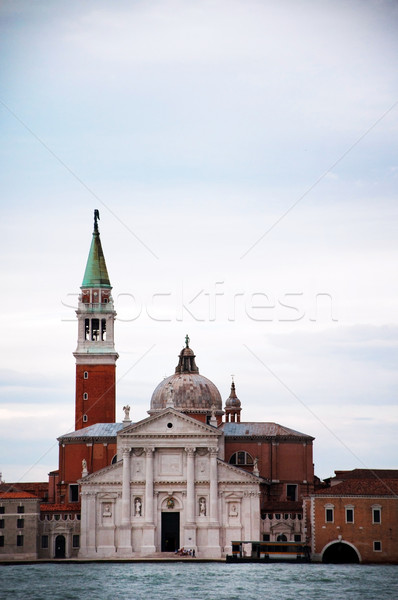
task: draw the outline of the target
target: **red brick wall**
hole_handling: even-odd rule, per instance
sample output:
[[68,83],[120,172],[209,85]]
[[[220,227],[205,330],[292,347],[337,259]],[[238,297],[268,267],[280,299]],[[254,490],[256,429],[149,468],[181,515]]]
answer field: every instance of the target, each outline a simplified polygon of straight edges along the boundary
[[60,480],[70,484],[81,478],[82,472],[82,460],[86,459],[88,473],[92,473],[109,465],[116,453],[116,442],[110,443],[105,446],[103,442],[96,442],[91,445],[84,443],[67,443],[64,445],[60,444]]
[[[115,393],[115,365],[79,365],[76,365],[76,398],[75,429],[78,430],[96,423],[111,423],[115,422],[115,406],[116,402]],[[83,396],[84,392],[88,394],[88,399],[84,401]],[[88,372],[88,378],[84,380],[84,372]],[[83,421],[83,415],[87,415],[87,422]]]
[[[258,468],[262,477],[272,480],[277,480],[295,483],[301,483],[307,480],[311,485],[313,481],[312,444],[305,445],[301,442],[296,443],[284,442],[279,442],[275,444],[270,441],[259,442],[254,440],[241,441],[225,439],[225,459],[228,463],[230,458],[236,451],[246,451],[254,458],[258,457]],[[248,467],[247,470],[252,471],[252,467]]]
[[[354,545],[360,553],[363,562],[398,562],[398,498],[356,497],[332,497],[315,497],[315,511],[313,517],[314,522],[312,528],[315,544],[315,553],[321,554],[325,546],[331,542],[338,540],[340,535],[342,542],[346,541]],[[334,523],[325,523],[325,504],[334,504]],[[372,505],[381,505],[381,524],[372,524]],[[345,523],[345,508],[348,504],[354,507],[354,523]],[[382,552],[374,552],[373,547],[373,541],[380,541],[382,545]]]

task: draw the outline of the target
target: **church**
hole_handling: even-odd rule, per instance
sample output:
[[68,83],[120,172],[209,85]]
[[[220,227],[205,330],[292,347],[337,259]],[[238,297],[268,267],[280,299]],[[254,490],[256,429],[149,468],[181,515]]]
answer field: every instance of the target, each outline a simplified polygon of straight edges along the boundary
[[[194,352],[187,334],[173,373],[158,384],[148,402],[148,417],[134,424],[130,417],[130,407],[125,405],[123,422],[116,422],[116,385],[115,312],[110,281],[101,242],[98,222],[100,213],[94,212],[94,229],[80,292],[77,313],[78,342],[74,354],[76,365],[75,430],[59,437],[59,467],[50,473],[47,494],[41,504],[37,533],[37,558],[123,559],[145,557],[165,557],[182,549],[199,558],[208,559],[222,558],[230,554],[233,540],[250,540],[306,542],[303,520],[303,497],[314,492],[313,437],[272,422],[245,422],[242,418],[243,408],[233,380],[229,397],[223,402],[218,388],[199,371]],[[29,550],[20,547],[10,551],[21,557]]]
[[99,234],[97,214],[95,213],[94,233],[81,289],[78,311],[78,345],[74,355],[76,359],[76,431],[60,438],[60,481],[58,485],[63,501],[81,497],[81,525],[79,558],[131,557],[146,556],[185,548],[203,558],[219,558],[231,552],[231,540],[285,539],[301,541],[301,497],[313,490],[312,437],[272,423],[246,423],[241,421],[242,406],[237,396],[234,381],[224,408],[220,393],[215,385],[200,373],[187,335],[173,374],[162,381],[153,392],[147,418],[137,423],[131,423],[128,405],[124,408],[125,418],[121,424],[115,424],[115,368],[117,357],[114,338],[114,311],[110,283]]
[[[101,242],[98,223],[99,213],[95,211],[92,239],[80,292],[77,313],[78,342],[74,354],[76,364],[75,430],[59,436],[59,465],[49,476],[48,482],[6,484],[0,480],[0,561],[10,562],[61,559],[104,560],[167,559],[182,555],[215,560],[240,553],[239,558],[259,558],[255,550],[266,545],[281,548],[287,541],[310,549],[311,561],[331,562],[397,563],[398,470],[361,469],[336,472],[336,477],[321,482],[313,475],[313,437],[273,422],[248,422],[243,419],[244,403],[238,398],[236,384],[232,381],[229,397],[223,400],[217,387],[201,373],[188,334],[180,352],[170,351],[170,367],[175,372],[158,383],[148,401],[148,418],[132,422],[129,406],[125,405],[123,422],[116,422],[116,379],[115,312],[110,281]],[[173,358],[174,353],[179,356],[176,367]]]

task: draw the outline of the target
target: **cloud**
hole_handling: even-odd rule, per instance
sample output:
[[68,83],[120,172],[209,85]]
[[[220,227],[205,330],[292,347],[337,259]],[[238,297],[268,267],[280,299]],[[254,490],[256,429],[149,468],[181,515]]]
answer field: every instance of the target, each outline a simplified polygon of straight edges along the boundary
[[[1,202],[2,314],[2,405],[6,436],[14,433],[22,452],[17,462],[25,465],[35,430],[46,442],[37,454],[73,423],[76,323],[73,305],[81,283],[90,242],[93,208],[100,208],[102,239],[117,308],[116,341],[118,352],[118,416],[124,403],[132,405],[132,419],[145,418],[153,389],[165,374],[172,373],[186,332],[190,334],[202,373],[216,383],[225,399],[234,372],[246,420],[274,420],[316,436],[315,456],[322,474],[331,468],[351,468],[353,459],[291,393],[246,350],[244,343],[305,403],[371,463],[370,430],[381,431],[376,459],[380,467],[391,461],[396,437],[396,421],[389,421],[396,395],[396,282],[392,276],[396,268],[396,109],[382,115],[396,102],[397,7],[391,2],[238,2],[104,2],[3,2],[8,27],[2,38],[5,93],[3,100],[17,118],[2,105],[4,139],[1,166],[4,184]],[[160,258],[156,261],[131,230]],[[130,369],[153,344],[154,350]]]

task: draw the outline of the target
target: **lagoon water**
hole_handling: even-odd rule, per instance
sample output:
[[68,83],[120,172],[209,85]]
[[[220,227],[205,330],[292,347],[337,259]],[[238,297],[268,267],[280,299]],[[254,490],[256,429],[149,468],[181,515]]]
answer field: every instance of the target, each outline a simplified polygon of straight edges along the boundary
[[363,600],[398,600],[398,566],[334,565],[302,564],[255,564],[233,565],[222,563],[163,562],[159,563],[116,563],[68,564],[62,563],[0,566],[0,600],[181,600]]

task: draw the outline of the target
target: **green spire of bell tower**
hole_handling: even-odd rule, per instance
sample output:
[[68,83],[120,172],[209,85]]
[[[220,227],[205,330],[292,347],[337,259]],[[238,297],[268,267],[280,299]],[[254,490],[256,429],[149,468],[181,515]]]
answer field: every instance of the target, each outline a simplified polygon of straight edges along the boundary
[[93,236],[90,249],[82,284],[82,287],[100,287],[111,288],[111,286],[108,274],[105,260],[101,244],[98,225],[99,215],[99,211],[95,208],[94,215],[94,227]]

